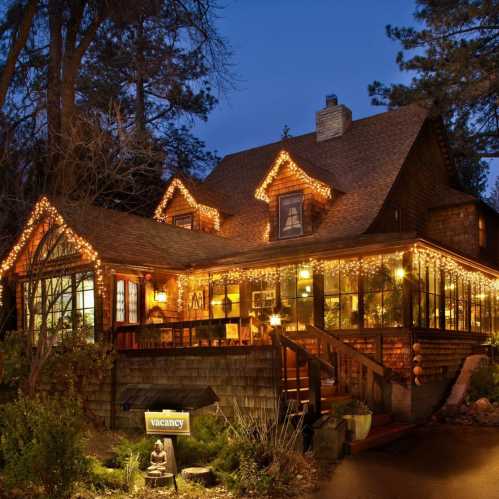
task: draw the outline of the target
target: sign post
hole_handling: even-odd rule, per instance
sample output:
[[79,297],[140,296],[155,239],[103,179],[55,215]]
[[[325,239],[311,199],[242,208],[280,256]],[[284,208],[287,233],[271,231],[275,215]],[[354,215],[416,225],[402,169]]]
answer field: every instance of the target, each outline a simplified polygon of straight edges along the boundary
[[191,434],[190,429],[190,412],[180,412],[165,410],[161,412],[144,412],[146,435],[159,435],[165,437],[163,440],[163,449],[166,454],[166,465],[169,471],[173,476],[173,483],[177,492],[176,476],[177,469],[173,441],[179,435],[189,436]]

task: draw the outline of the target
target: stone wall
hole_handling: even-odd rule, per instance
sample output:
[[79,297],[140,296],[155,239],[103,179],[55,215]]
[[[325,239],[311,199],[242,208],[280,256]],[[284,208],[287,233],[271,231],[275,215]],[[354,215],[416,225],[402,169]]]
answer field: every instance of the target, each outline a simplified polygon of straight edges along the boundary
[[120,397],[126,387],[141,385],[163,385],[175,387],[211,387],[219,399],[219,407],[228,417],[232,414],[235,400],[243,411],[257,413],[263,408],[272,409],[275,403],[275,383],[278,372],[273,364],[273,354],[272,347],[253,347],[203,348],[164,351],[159,354],[136,353],[122,354],[117,361],[116,370],[116,387],[115,420],[117,428],[128,429],[139,429],[143,422],[143,410],[124,411]]

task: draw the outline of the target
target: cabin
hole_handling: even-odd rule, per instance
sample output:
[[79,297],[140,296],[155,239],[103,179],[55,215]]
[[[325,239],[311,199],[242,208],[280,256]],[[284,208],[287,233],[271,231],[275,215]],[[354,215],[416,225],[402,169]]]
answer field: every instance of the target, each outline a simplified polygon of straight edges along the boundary
[[[354,121],[350,109],[331,95],[317,115],[314,132],[226,156],[203,182],[179,174],[170,179],[151,219],[93,206],[77,208],[59,199],[40,198],[16,243],[1,264],[2,303],[15,309],[15,329],[45,325],[70,331],[84,326],[89,341],[111,341],[119,356],[107,381],[89,387],[94,409],[112,427],[130,427],[140,422],[138,414],[166,397],[173,406],[193,407],[203,398],[230,413],[234,399],[243,410],[254,411],[273,407],[278,399],[300,411],[306,403],[317,415],[329,410],[332,401],[353,397],[366,401],[373,410],[410,421],[426,417],[441,403],[467,355],[480,349],[499,328],[499,231],[498,214],[480,200],[461,191],[441,120],[429,107],[415,104]],[[42,255],[45,265],[35,267],[41,285],[32,290],[33,255]]]

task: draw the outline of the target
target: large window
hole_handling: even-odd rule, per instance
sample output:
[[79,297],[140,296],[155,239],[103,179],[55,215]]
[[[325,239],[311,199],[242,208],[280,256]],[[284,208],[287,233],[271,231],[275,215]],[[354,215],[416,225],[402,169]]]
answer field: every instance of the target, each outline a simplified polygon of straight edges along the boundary
[[306,329],[307,325],[313,324],[313,311],[314,307],[313,290],[313,267],[304,265],[306,266],[291,266],[282,269],[280,277],[280,296],[285,325],[286,330],[295,331],[302,331]]
[[116,295],[115,308],[115,319],[117,323],[134,324],[139,322],[139,284],[134,280],[126,278],[118,278],[116,281]]
[[30,319],[30,311],[33,312],[34,330],[37,334],[44,326],[50,331],[56,332],[59,336],[77,330],[84,330],[88,340],[93,342],[95,321],[94,312],[94,276],[92,272],[84,272],[61,276],[44,278],[34,283],[24,283],[24,292],[25,327],[28,327]]
[[413,275],[415,279],[415,291],[413,295],[413,325],[424,328],[440,328],[441,286],[441,273],[438,267],[434,264],[425,265],[419,261],[415,261],[413,267]]
[[345,329],[359,328],[359,301],[358,290],[359,274],[350,270],[349,260],[337,260],[328,265],[324,272],[324,321],[326,330]]
[[402,326],[403,322],[402,315],[402,300],[404,273],[401,255],[385,255],[381,257],[381,265],[377,269],[372,272],[367,271],[364,277],[364,327],[368,328],[391,327],[397,327]]
[[469,285],[460,277],[453,275],[445,275],[445,329],[450,330],[469,331],[469,314],[470,306]]
[[303,193],[299,192],[279,196],[278,200],[279,204],[279,238],[287,238],[301,236],[303,233]]

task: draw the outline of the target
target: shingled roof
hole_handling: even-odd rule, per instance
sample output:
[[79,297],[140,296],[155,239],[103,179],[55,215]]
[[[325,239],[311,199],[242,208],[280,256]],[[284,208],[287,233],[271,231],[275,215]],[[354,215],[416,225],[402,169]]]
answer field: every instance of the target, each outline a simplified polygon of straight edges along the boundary
[[180,270],[188,267],[197,261],[234,254],[239,248],[237,243],[218,236],[197,231],[192,231],[131,214],[93,206],[68,206],[56,200],[51,203],[58,209],[69,227],[92,244],[103,261],[142,266],[153,266]]
[[265,203],[254,199],[254,193],[280,151],[284,149],[300,164],[300,157],[306,170],[325,179],[319,172],[328,172],[331,187],[345,194],[337,196],[316,233],[308,238],[322,241],[356,236],[365,232],[377,216],[397,176],[429,113],[427,108],[415,104],[367,118],[353,121],[350,127],[342,136],[323,141],[317,142],[315,132],[299,136],[226,156],[204,182],[204,186],[220,193],[240,208],[234,216],[225,219],[221,228],[221,235],[241,240],[241,249],[247,249],[264,244],[287,246],[300,243],[291,240],[266,243],[263,238],[268,220]]

